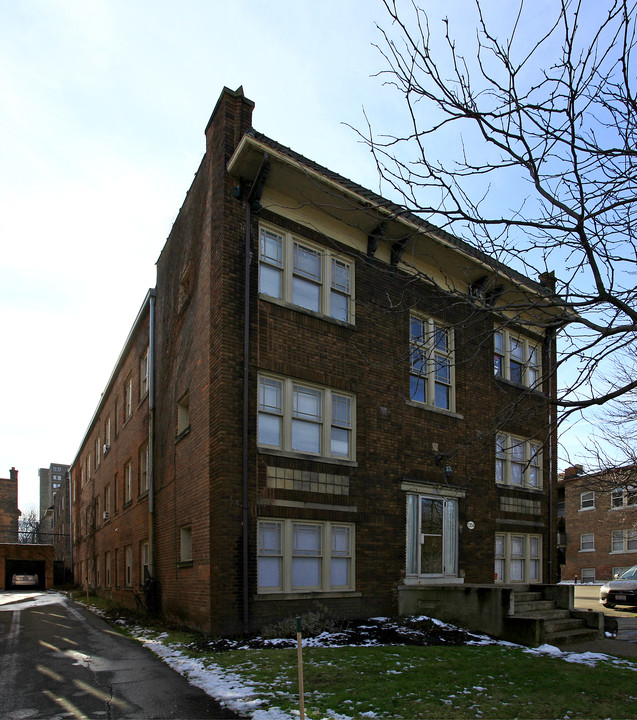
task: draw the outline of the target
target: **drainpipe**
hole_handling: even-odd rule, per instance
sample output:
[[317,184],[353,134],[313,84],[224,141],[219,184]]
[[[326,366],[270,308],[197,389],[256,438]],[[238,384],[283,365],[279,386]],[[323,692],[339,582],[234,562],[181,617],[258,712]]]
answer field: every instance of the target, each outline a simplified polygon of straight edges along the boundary
[[154,378],[155,352],[155,313],[156,291],[152,288],[149,292],[149,339],[148,362],[149,384],[149,416],[148,439],[149,506],[148,551],[149,574],[152,581],[155,577],[155,545],[154,538],[155,534],[154,511],[155,498],[154,493],[154,482],[155,452],[154,448],[155,430],[154,426],[155,420],[155,382]]
[[249,517],[248,450],[249,428],[249,400],[250,396],[249,375],[250,333],[250,307],[251,295],[250,291],[251,249],[251,230],[252,212],[258,212],[261,208],[260,201],[263,189],[270,169],[268,153],[264,153],[262,161],[247,198],[245,208],[245,246],[244,269],[244,337],[243,360],[243,413],[242,436],[242,589],[243,611],[243,630],[246,635],[249,631]]
[[553,565],[554,549],[556,540],[553,536],[554,532],[553,521],[553,492],[554,474],[556,470],[554,460],[556,424],[555,419],[556,408],[552,402],[556,388],[556,359],[553,345],[556,341],[556,335],[554,329],[547,329],[545,336],[550,370],[548,379],[549,387],[549,424],[548,441],[549,449],[549,476],[548,499],[549,514],[548,519],[548,548],[547,559],[549,584],[555,581]]

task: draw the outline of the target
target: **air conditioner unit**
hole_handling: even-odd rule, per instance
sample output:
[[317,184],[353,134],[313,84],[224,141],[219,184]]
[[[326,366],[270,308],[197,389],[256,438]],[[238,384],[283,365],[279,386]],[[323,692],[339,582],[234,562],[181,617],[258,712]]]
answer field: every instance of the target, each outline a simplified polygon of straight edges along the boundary
[[110,449],[110,445],[106,444],[103,447],[103,454],[105,457],[108,453]]
[[108,520],[110,516],[108,511],[104,511],[103,515],[103,519],[105,520]]

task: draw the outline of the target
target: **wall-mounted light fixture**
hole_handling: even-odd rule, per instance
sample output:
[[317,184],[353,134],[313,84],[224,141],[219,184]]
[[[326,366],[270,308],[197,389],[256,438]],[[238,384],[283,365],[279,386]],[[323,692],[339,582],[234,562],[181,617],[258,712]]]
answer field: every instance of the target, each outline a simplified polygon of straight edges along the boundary
[[443,469],[443,476],[444,480],[448,482],[452,479],[453,475],[453,470],[451,465],[450,464],[446,464]]

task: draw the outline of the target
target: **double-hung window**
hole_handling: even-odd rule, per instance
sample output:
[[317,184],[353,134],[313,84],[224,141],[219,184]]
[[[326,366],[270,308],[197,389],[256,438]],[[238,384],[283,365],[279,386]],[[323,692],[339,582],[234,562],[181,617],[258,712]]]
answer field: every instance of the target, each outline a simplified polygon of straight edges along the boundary
[[585,491],[580,494],[580,510],[587,510],[595,508],[595,495],[594,491]]
[[517,384],[533,388],[538,387],[541,373],[540,347],[526,338],[506,329],[502,328],[494,331],[494,373],[496,377],[502,378]]
[[589,552],[595,550],[595,540],[594,533],[585,533],[580,535],[580,552]]
[[446,410],[454,410],[455,402],[454,394],[453,331],[430,318],[410,316],[410,400]]
[[496,482],[512,486],[538,489],[542,487],[542,453],[540,443],[503,433],[497,433],[496,438]]
[[506,533],[498,533],[495,537],[495,550],[494,577],[496,582],[512,583],[517,582],[540,582],[542,573],[541,560],[541,539],[540,535]]
[[637,504],[637,487],[630,486],[626,488],[614,488],[611,492],[611,508],[620,508],[628,506],[633,506]]
[[611,540],[611,552],[637,552],[637,529],[626,529],[622,530],[612,531]]
[[351,460],[355,459],[354,436],[355,410],[355,398],[351,395],[327,388],[308,385],[284,378],[261,376],[259,380],[258,413],[258,446],[274,448],[288,452],[307,454],[338,459]]
[[258,589],[259,593],[278,592],[337,591],[354,589],[354,525],[342,523],[260,519],[258,523]]
[[354,266],[348,259],[281,230],[261,226],[259,236],[259,291],[262,295],[281,300],[310,311],[348,323],[353,323],[353,292]]

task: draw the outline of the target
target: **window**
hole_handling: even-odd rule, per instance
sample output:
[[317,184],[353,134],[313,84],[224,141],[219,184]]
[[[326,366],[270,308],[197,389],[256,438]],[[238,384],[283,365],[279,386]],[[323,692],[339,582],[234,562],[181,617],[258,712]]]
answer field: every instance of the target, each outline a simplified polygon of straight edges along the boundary
[[124,423],[131,417],[133,409],[133,402],[132,393],[133,385],[132,376],[129,376],[125,383],[124,388]]
[[433,576],[448,577],[457,577],[457,530],[458,502],[456,498],[407,494],[407,557],[406,576],[429,577]]
[[105,555],[105,586],[110,589],[111,586],[111,553],[107,552]]
[[611,508],[619,508],[633,506],[637,504],[637,487],[631,486],[625,488],[616,488],[611,491]]
[[192,562],[192,531],[191,526],[185,526],[180,528],[180,562]]
[[311,311],[349,323],[353,323],[353,266],[346,258],[333,254],[327,249],[312,244],[283,231],[272,228],[260,227],[259,273],[259,292],[263,295],[282,300]]
[[586,510],[595,508],[595,495],[594,491],[587,491],[580,494],[580,510]]
[[140,561],[142,583],[150,579],[149,564],[149,545],[148,541],[143,541],[140,546]]
[[98,435],[95,442],[95,467],[96,469],[100,466],[102,449],[101,443],[101,439]]
[[132,587],[133,581],[132,558],[132,546],[125,546],[125,586],[129,588]]
[[132,501],[132,463],[130,460],[125,463],[124,468],[124,505]]
[[354,526],[349,524],[325,522],[311,522],[292,520],[272,520],[260,519],[258,523],[258,591],[262,593],[275,592],[336,591],[354,589]]
[[505,533],[498,533],[495,537],[495,551],[494,578],[496,582],[509,583],[540,582],[542,575],[541,535]]
[[494,373],[496,377],[502,378],[518,384],[533,388],[539,386],[541,366],[539,346],[507,329],[497,329],[494,333]]
[[637,529],[625,529],[625,530],[612,531],[611,542],[611,552],[637,552]]
[[91,453],[88,454],[87,463],[87,482],[91,479],[92,469],[92,458]]
[[582,583],[591,582],[595,582],[595,568],[582,568],[580,572],[580,580]]
[[109,519],[112,510],[111,505],[111,484],[109,483],[105,486],[104,493],[104,505],[105,519]]
[[96,557],[94,563],[95,561],[95,571],[96,587],[101,587],[101,567],[100,558]]
[[595,550],[595,541],[593,533],[586,533],[580,535],[580,552],[589,552]]
[[109,446],[110,448],[111,442],[111,419],[110,415],[109,415],[106,421],[105,426],[105,445]]
[[139,449],[139,493],[142,494],[148,491],[150,486],[149,481],[148,462],[149,458],[148,453],[148,444],[146,443]]
[[453,410],[455,406],[454,389],[453,340],[453,331],[430,319],[413,316],[410,319],[410,400],[446,410]]
[[258,444],[263,447],[277,448],[287,452],[295,452],[339,459],[352,460],[355,456],[354,442],[355,400],[353,396],[326,388],[305,385],[289,379],[261,376],[259,380],[258,415]]
[[190,423],[189,393],[185,393],[178,402],[177,409],[177,435],[180,435],[190,428]]
[[149,390],[149,353],[147,347],[142,354],[140,360],[140,400],[146,396]]
[[541,447],[539,443],[499,432],[496,436],[496,482],[516,487],[521,487],[533,489],[538,489],[542,487],[542,456]]

